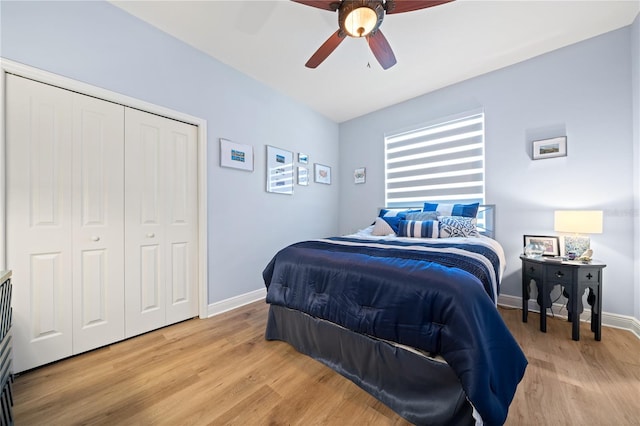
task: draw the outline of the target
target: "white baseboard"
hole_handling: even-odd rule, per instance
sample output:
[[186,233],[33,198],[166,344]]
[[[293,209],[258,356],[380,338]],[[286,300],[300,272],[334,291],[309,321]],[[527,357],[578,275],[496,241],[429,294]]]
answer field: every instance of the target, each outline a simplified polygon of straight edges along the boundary
[[266,298],[266,289],[260,289],[214,303],[208,305],[207,313],[207,317],[210,317],[221,314],[240,307]]
[[[602,325],[631,331],[640,340],[640,321],[633,317],[610,313],[602,312]],[[517,296],[499,295],[498,304],[506,307],[522,309],[522,298]],[[567,319],[567,312],[564,304],[553,304],[551,309],[554,315],[563,318]],[[528,303],[528,310],[540,313],[540,308],[535,299],[530,299]],[[590,322],[591,311],[585,305],[585,309],[581,316],[581,321]]]
[[[266,295],[266,289],[260,289],[217,302],[208,305],[207,313],[207,317],[215,316],[254,302],[265,299]],[[602,325],[622,329],[630,331],[640,339],[640,321],[633,317],[603,312],[602,315]],[[522,297],[506,295],[499,295],[498,304],[506,307],[522,309]],[[560,304],[553,304],[552,309],[553,315],[567,319],[567,312],[564,305]],[[539,306],[535,300],[529,300],[528,310],[540,313]],[[581,315],[581,321],[589,322],[591,313],[590,309],[585,308],[584,312]]]

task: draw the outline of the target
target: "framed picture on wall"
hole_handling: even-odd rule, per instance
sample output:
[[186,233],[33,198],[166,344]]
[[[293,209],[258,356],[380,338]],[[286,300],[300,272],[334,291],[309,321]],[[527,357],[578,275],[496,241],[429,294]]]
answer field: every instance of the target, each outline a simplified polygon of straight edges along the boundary
[[294,178],[293,152],[271,146],[267,146],[267,159],[266,182],[266,188],[267,192],[293,195]]
[[298,185],[304,186],[308,186],[309,182],[309,171],[307,167],[300,167],[300,165],[297,169],[297,181]]
[[533,160],[541,159],[565,156],[567,155],[567,136],[559,137],[534,141],[532,142],[533,150]]
[[307,154],[302,153],[298,153],[298,162],[302,164],[308,164],[309,158]]
[[354,170],[354,183],[357,184],[362,184],[366,182],[366,170],[363,166],[362,168],[358,168]]
[[220,166],[238,169],[253,172],[254,166],[253,147],[250,145],[236,143],[226,139],[220,138]]
[[327,184],[331,184],[331,168],[328,166],[315,163],[314,166],[314,181],[317,183]]

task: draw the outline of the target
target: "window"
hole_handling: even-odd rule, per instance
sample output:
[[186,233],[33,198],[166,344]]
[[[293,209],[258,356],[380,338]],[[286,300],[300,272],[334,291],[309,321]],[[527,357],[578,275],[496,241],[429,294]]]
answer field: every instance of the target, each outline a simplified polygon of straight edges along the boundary
[[454,203],[484,202],[484,113],[480,112],[440,121],[434,124],[385,136],[385,205],[391,207],[419,206],[426,201],[436,201]]

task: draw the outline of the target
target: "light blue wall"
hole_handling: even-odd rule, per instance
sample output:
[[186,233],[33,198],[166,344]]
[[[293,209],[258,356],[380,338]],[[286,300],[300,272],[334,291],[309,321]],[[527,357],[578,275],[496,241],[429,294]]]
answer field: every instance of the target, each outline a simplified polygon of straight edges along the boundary
[[[262,271],[275,252],[286,244],[303,239],[337,234],[338,185],[317,185],[312,183],[307,187],[296,187],[294,196],[265,193],[265,144],[309,154],[311,161],[333,166],[333,179],[338,179],[338,125],[320,115],[105,2],[6,2],[0,2],[1,30],[0,53],[2,57],[205,119],[208,124],[208,191],[209,303],[215,302],[263,288]],[[219,167],[219,141],[220,137],[255,146],[255,171],[251,173]]]
[[[635,280],[633,246],[640,247],[640,236],[633,237],[632,226],[638,223],[638,191],[633,192],[634,170],[640,169],[638,53],[639,19],[631,26],[456,85],[339,125],[104,2],[12,2],[0,1],[0,56],[208,120],[209,161],[209,303],[215,302],[261,288],[261,271],[276,250],[292,241],[353,231],[370,224],[376,209],[384,204],[383,133],[472,109],[484,108],[486,115],[487,202],[498,204],[498,237],[507,252],[508,266],[502,292],[519,296],[519,256],[522,234],[552,234],[554,208],[591,208],[605,210],[605,233],[591,238],[597,257],[606,261],[604,311],[640,317],[640,285],[637,261]],[[308,153],[312,162],[333,165],[334,184],[297,187],[293,197],[265,193],[265,144]],[[218,138],[222,137],[255,146],[256,166],[254,174],[219,168]],[[569,156],[562,158],[530,161],[530,139],[567,133]],[[367,182],[363,185],[353,185],[353,169],[367,166]]]
[[[502,285],[502,294],[520,296],[520,259],[523,234],[553,235],[553,210],[558,209],[599,209],[604,211],[604,234],[591,236],[596,258],[605,261],[603,309],[608,312],[634,316],[634,247],[633,136],[632,83],[638,79],[631,76],[632,28],[627,27],[425,95],[344,123],[340,125],[341,188],[340,201],[340,232],[348,232],[371,224],[377,208],[384,205],[384,133],[474,109],[484,108],[486,123],[486,203],[497,204],[497,238],[505,248],[508,265]],[[568,136],[568,157],[531,161],[531,140],[561,135]],[[367,182],[363,185],[353,185],[352,172],[357,167],[367,167]]]
[[635,238],[635,273],[634,277],[635,287],[635,318],[640,319],[640,14],[635,19],[631,28],[632,80],[633,112],[634,170],[634,191],[635,199],[634,208],[635,228],[634,232]]

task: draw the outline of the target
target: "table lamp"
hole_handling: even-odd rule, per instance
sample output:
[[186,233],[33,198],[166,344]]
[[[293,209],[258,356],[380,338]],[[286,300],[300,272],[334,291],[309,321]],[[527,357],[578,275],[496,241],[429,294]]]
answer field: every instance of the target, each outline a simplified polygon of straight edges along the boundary
[[590,238],[582,234],[598,234],[603,232],[603,212],[592,210],[560,210],[554,212],[554,229],[556,232],[569,233],[573,234],[564,237],[565,256],[575,252],[575,256],[580,256],[590,248]]

